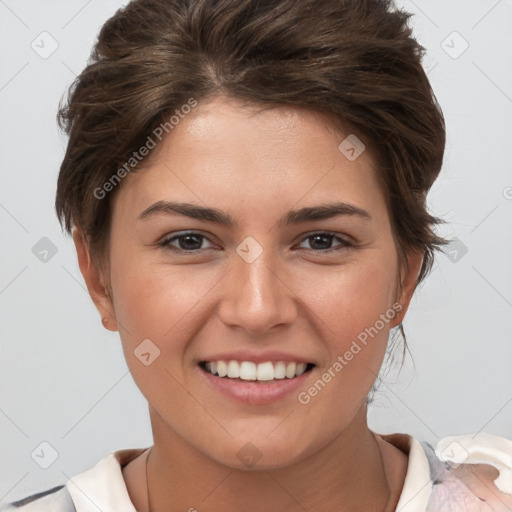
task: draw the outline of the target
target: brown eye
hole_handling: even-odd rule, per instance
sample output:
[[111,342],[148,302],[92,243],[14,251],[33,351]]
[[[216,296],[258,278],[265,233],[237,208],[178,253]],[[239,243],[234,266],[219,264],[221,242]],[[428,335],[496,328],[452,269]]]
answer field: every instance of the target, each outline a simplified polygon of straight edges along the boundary
[[[325,232],[320,232],[309,235],[302,240],[305,241],[310,241],[311,250],[315,252],[326,252],[343,249],[351,245],[350,243],[343,239],[337,236],[333,233]],[[342,243],[340,243],[336,246],[332,248],[332,244],[335,239]]]
[[[173,251],[182,252],[198,252],[203,249],[202,244],[203,240],[208,240],[205,236],[199,233],[191,232],[187,232],[181,234],[172,236],[165,239],[160,243],[161,246]],[[177,241],[178,247],[171,245],[171,243]]]

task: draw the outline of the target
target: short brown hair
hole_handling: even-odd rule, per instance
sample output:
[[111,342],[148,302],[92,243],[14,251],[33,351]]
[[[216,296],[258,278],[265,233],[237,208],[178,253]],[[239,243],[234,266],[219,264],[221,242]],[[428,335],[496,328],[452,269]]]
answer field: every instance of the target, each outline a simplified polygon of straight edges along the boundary
[[425,50],[414,38],[408,22],[411,15],[396,8],[391,0],[134,0],[114,14],[103,26],[86,67],[70,87],[66,106],[59,105],[58,123],[70,137],[59,174],[55,206],[60,223],[71,234],[73,226],[80,226],[87,237],[92,257],[98,261],[108,261],[112,198],[119,186],[100,201],[93,192],[103,186],[163,121],[191,98],[202,100],[222,94],[264,106],[289,105],[306,108],[325,115],[336,125],[347,127],[361,138],[377,158],[379,177],[383,184],[397,247],[402,263],[410,249],[420,250],[425,255],[417,283],[427,275],[433,264],[434,251],[447,242],[434,233],[434,225],[442,221],[427,212],[426,195],[441,170],[445,145],[444,118],[421,63]]

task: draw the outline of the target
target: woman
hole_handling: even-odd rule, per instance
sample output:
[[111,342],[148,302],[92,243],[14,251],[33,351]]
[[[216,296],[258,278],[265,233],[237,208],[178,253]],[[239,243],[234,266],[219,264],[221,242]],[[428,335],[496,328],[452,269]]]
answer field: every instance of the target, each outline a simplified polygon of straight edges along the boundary
[[441,168],[445,142],[444,120],[421,64],[422,48],[412,37],[407,14],[395,9],[389,0],[195,0],[134,0],[104,24],[89,64],[77,79],[58,118],[70,137],[58,180],[56,208],[60,220],[75,242],[81,272],[106,329],[119,332],[130,373],[149,403],[154,442],[150,448],[118,450],[63,485],[9,505],[5,510],[201,511],[282,511],[373,510],[378,511],[509,510],[512,505],[512,441],[483,433],[443,439],[435,449],[405,434],[380,435],[368,429],[367,403],[382,364],[391,330],[399,330],[415,289],[431,269],[435,250],[446,242],[433,231],[438,220],[426,210],[426,196]]

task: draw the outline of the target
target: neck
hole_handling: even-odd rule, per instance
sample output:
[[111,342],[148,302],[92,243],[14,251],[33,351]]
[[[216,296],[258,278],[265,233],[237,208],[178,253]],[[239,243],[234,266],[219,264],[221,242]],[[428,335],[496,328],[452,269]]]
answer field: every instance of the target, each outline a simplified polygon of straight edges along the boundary
[[[149,488],[151,512],[175,510],[196,510],[201,512],[218,511],[220,507],[224,512],[239,512],[242,508],[257,512],[266,512],[270,510],[322,512],[330,510],[348,511],[365,510],[380,512],[395,510],[405,474],[403,454],[399,465],[396,450],[382,449],[383,441],[377,440],[366,424],[366,407],[344,431],[312,456],[284,468],[277,469],[243,471],[222,465],[204,455],[167,428],[160,418],[151,410],[154,438],[154,443],[148,465]],[[395,470],[401,464],[400,471]]]

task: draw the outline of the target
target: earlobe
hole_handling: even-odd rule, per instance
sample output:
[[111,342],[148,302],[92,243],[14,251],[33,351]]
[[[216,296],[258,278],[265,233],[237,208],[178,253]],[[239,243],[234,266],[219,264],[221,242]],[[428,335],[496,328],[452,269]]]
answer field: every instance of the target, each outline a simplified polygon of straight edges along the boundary
[[84,232],[79,228],[73,229],[73,239],[77,253],[79,267],[92,300],[101,316],[102,322],[106,329],[113,331],[118,331],[112,302],[110,297],[105,288],[99,271],[94,264],[90,255],[89,247]]
[[402,276],[401,291],[399,287],[396,301],[397,307],[396,309],[398,312],[391,323],[391,327],[395,327],[402,323],[417,285],[419,273],[423,262],[424,255],[422,251],[415,250],[410,252],[407,257],[408,266],[404,270],[404,275]]

